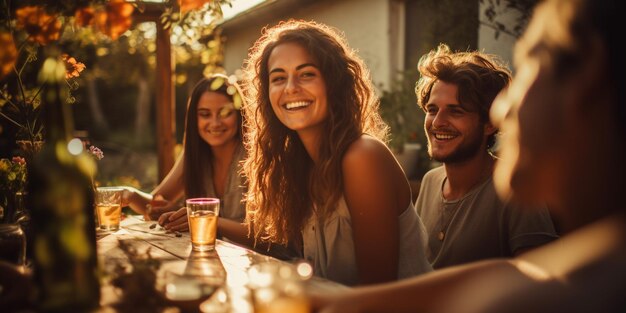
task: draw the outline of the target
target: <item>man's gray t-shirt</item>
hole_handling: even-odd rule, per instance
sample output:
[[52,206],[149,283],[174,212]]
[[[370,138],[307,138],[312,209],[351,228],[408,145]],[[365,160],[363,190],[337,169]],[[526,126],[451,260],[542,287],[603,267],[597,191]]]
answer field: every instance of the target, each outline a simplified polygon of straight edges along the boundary
[[423,178],[416,206],[417,212],[424,224],[429,237],[429,248],[427,252],[427,257],[435,269],[489,258],[512,257],[517,249],[533,247],[544,244],[558,238],[550,216],[546,208],[524,208],[502,202],[497,196],[491,177],[474,188],[460,199],[449,201],[445,200],[442,193],[443,184],[447,178],[443,166],[428,172]]

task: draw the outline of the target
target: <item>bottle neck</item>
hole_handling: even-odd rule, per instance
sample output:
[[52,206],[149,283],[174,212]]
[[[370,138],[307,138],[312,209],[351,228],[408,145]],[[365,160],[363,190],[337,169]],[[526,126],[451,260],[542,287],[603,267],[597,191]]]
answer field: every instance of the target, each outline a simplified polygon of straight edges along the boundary
[[42,70],[39,75],[39,79],[43,84],[41,99],[41,103],[44,117],[45,137],[47,142],[69,141],[71,138],[71,133],[73,129],[73,122],[71,114],[71,108],[65,103],[68,96],[68,89],[65,82],[65,64],[57,57],[50,57],[45,60]]
[[44,88],[42,96],[42,108],[44,116],[45,134],[45,138],[47,142],[69,141],[71,139],[70,135],[72,126],[72,121],[70,109],[68,105],[64,103],[63,94],[64,94],[63,89],[59,83],[51,82],[47,82]]

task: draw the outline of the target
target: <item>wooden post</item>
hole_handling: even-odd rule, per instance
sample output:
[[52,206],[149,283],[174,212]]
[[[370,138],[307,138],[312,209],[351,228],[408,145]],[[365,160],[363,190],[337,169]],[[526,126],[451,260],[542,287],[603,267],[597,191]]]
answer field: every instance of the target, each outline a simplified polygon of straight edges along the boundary
[[142,13],[137,12],[135,18],[136,22],[152,22],[156,23],[157,34],[156,43],[156,89],[155,93],[156,103],[156,133],[158,156],[158,180],[162,181],[169,171],[173,166],[175,161],[174,149],[176,144],[175,139],[175,96],[173,82],[173,72],[170,37],[170,31],[163,28],[159,20],[163,10],[163,5],[144,3],[145,7]]
[[159,181],[163,180],[174,164],[175,132],[175,109],[174,90],[172,80],[172,61],[169,30],[164,30],[161,26],[159,21],[156,21],[157,25],[156,71],[157,75],[156,105],[157,121],[156,125],[157,129],[158,163],[158,169]]

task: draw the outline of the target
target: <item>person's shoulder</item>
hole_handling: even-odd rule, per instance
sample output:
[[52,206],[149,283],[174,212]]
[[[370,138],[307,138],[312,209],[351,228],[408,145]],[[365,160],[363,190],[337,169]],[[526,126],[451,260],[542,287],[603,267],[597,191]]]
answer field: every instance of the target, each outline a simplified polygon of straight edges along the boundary
[[349,145],[343,157],[342,163],[344,168],[357,168],[361,166],[370,166],[378,164],[386,164],[393,160],[393,155],[387,146],[381,141],[368,135],[362,135]]
[[446,173],[444,168],[443,166],[439,166],[430,170],[424,175],[422,180],[422,184],[439,183],[446,177]]

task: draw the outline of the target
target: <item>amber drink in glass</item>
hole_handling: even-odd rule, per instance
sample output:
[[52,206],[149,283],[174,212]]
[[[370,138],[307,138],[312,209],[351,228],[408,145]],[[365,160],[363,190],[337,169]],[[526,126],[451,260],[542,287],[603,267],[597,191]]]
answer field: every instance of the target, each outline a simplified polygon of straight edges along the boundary
[[96,194],[96,212],[100,230],[115,231],[119,229],[121,215],[121,202],[123,189],[118,187],[98,187]]
[[186,204],[188,219],[190,234],[192,245],[192,249],[196,251],[209,251],[215,248],[217,229],[217,218],[219,214],[220,204],[220,200],[216,198],[193,198],[186,200]]

